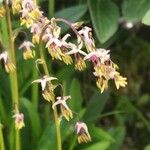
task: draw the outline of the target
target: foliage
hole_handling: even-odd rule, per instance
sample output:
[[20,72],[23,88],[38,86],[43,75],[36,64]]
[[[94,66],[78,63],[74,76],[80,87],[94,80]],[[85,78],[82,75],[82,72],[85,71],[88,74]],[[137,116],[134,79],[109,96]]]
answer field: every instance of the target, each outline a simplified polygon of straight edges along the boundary
[[[61,121],[61,131],[64,150],[94,150],[98,149],[105,150],[135,149],[136,150],[141,149],[148,150],[150,146],[149,136],[150,134],[150,122],[149,118],[150,110],[150,94],[149,96],[150,87],[148,83],[150,82],[149,74],[150,66],[149,67],[150,59],[150,27],[149,29],[150,21],[150,0],[125,0],[121,1],[117,0],[87,0],[65,1],[56,0],[55,5],[55,12],[49,16],[61,17],[70,20],[74,22],[83,20],[89,26],[93,27],[93,32],[96,37],[96,43],[101,47],[110,48],[114,60],[119,64],[122,73],[126,75],[128,79],[128,86],[124,89],[117,91],[112,86],[109,90],[101,94],[99,90],[95,86],[93,77],[89,74],[87,70],[83,73],[74,70],[72,66],[67,67],[59,61],[51,61],[48,56],[47,60],[49,68],[54,76],[55,76],[63,83],[65,95],[71,95],[73,100],[69,102],[69,105],[75,113],[80,112],[76,116],[75,114],[71,124],[64,120]],[[25,128],[22,129],[21,136],[21,146],[23,150],[30,149],[40,150],[57,149],[56,144],[56,137],[54,121],[52,115],[52,111],[47,102],[41,100],[40,90],[37,85],[31,85],[32,81],[39,77],[38,76],[34,67],[35,60],[23,61],[21,52],[16,47],[17,58],[17,70],[19,85],[21,108],[25,116]],[[1,133],[3,132],[6,149],[10,150],[14,150],[14,136],[12,110],[11,94],[9,87],[9,75],[5,73],[2,67],[0,67],[0,149],[3,149]],[[78,145],[77,138],[74,132],[74,125],[79,116],[82,120],[87,123],[92,139],[91,143]],[[0,38],[5,40],[3,41],[4,45],[8,34],[4,32],[6,27],[6,21],[4,18],[0,20]],[[41,8],[48,17],[49,8],[47,8],[48,4],[53,2],[53,0],[46,1],[38,0]],[[23,34],[20,33],[15,40],[17,46],[21,44]],[[13,18],[13,27],[17,27],[20,31],[17,18]],[[67,26],[61,25],[65,28],[63,32],[65,34],[69,30]],[[90,65],[88,63],[88,70],[93,71]],[[30,40],[31,35],[25,30],[29,35]]]

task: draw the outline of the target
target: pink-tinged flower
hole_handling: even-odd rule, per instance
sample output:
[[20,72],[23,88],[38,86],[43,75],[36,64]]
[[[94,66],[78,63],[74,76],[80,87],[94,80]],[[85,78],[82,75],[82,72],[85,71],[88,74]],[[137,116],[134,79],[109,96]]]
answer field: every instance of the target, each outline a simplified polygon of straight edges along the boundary
[[55,98],[58,100],[52,105],[53,110],[55,106],[56,107],[57,105],[61,105],[60,106],[62,117],[63,115],[66,119],[68,121],[73,118],[73,115],[71,110],[68,106],[66,102],[66,100],[70,99],[72,97],[70,96],[66,96],[62,97],[59,97]]
[[35,47],[33,43],[29,41],[24,41],[19,48],[20,49],[25,49],[30,50],[32,48],[30,47]]
[[84,143],[85,142],[86,143],[90,141],[91,141],[91,137],[88,131],[87,125],[83,122],[77,122],[75,125],[75,127],[77,135],[78,143],[81,144],[79,143]]
[[107,61],[110,60],[110,54],[107,54],[111,51],[103,49],[99,48],[101,49],[98,49],[95,51],[90,52],[89,54],[84,57],[84,60],[88,60],[87,59],[90,61],[95,62],[101,61],[99,62],[103,64]]
[[20,130],[21,129],[25,126],[24,121],[24,117],[23,113],[16,112],[13,116],[13,117],[15,120],[15,126],[16,130]]
[[33,48],[31,47],[35,47],[34,44],[29,41],[24,41],[19,48],[19,49],[23,49],[23,56],[25,60],[33,58],[35,54],[34,51],[30,50]]
[[94,40],[92,36],[92,32],[91,34],[92,29],[86,26],[85,27],[81,29],[78,33],[82,36],[85,43],[86,49],[87,47],[88,52],[94,51],[95,49],[95,45]]
[[23,0],[22,3],[22,8],[24,9],[28,9],[30,11],[34,10],[36,7],[37,9],[37,7],[34,1],[32,0]]
[[39,23],[34,23],[33,25],[32,23],[31,29],[31,33],[38,34],[42,33],[41,32],[41,24]]
[[47,83],[48,82],[53,80],[57,80],[57,78],[53,77],[43,76],[43,78],[39,79],[33,81],[32,83],[41,83],[42,91],[44,91]]
[[0,60],[3,60],[6,72],[13,72],[15,70],[15,66],[14,65],[11,61],[8,55],[8,53],[9,52],[5,51],[4,52],[0,54]]

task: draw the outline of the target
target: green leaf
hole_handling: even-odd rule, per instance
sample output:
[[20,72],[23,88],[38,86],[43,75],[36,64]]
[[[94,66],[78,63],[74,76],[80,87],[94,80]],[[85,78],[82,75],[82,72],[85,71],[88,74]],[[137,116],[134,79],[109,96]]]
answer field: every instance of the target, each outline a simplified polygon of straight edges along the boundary
[[57,12],[56,12],[54,16],[57,18],[60,18],[58,17],[63,18],[74,22],[81,18],[86,12],[87,10],[87,6],[85,5],[77,5],[79,6],[75,6],[67,8],[66,8]]
[[21,98],[20,100],[23,107],[26,108],[26,109],[28,113],[28,114],[31,124],[33,134],[37,139],[39,137],[41,129],[40,124],[40,119],[38,113],[35,108],[33,104],[27,99],[25,98]]
[[81,92],[80,84],[78,80],[77,79],[73,79],[73,80],[70,87],[70,92],[71,98],[70,103],[69,103],[72,110],[76,112],[79,112],[81,109],[82,102],[83,100]]
[[54,123],[50,122],[52,123],[48,125],[44,131],[41,137],[39,142],[38,143],[38,150],[46,150],[51,149],[56,150],[57,149],[56,138],[55,128]]
[[89,146],[85,149],[83,150],[107,150],[109,148],[110,144],[110,142],[106,141],[102,141],[100,142],[99,142],[90,146]]
[[[75,6],[67,8],[66,8],[55,13],[54,17],[57,18],[63,18],[70,21],[75,22],[77,21],[86,13],[87,9],[87,5],[77,5],[79,6]],[[66,32],[69,28],[69,27],[65,25],[63,23],[59,25],[63,28],[63,32]]]
[[113,142],[116,140],[111,136],[112,135],[104,130],[104,129],[93,126],[89,126],[89,132],[91,133],[92,139],[103,140],[110,141],[108,142]]
[[150,150],[150,144],[149,144],[143,149],[146,150]]
[[112,130],[112,135],[115,139],[115,142],[112,144],[111,145],[109,149],[110,150],[120,150],[124,140],[125,136],[125,127],[121,126],[119,127],[117,129],[117,127]]
[[145,15],[142,20],[142,23],[146,25],[150,25],[150,9]]
[[108,0],[88,0],[88,4],[91,17],[92,21],[96,34],[98,38],[101,43],[104,43],[111,38],[116,31],[117,31],[118,25],[119,12],[117,6],[112,1]]
[[95,93],[92,97],[91,99],[88,103],[86,111],[83,117],[83,120],[84,118],[86,122],[91,122],[95,121],[98,117],[100,117],[102,111],[108,99],[109,95],[108,93],[105,93],[107,92],[101,94],[100,92],[95,92]]
[[122,11],[123,15],[127,21],[134,21],[132,22],[140,21],[148,10],[149,10],[150,6],[150,1],[148,0],[124,0],[124,2],[122,6]]

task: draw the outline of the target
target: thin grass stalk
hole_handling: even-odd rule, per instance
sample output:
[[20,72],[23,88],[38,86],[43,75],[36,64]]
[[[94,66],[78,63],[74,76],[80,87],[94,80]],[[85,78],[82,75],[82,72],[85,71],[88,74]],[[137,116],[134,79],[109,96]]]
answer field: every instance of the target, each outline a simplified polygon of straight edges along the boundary
[[48,15],[49,17],[53,17],[54,16],[55,6],[55,0],[49,0],[48,3],[48,7],[49,5],[48,10]]
[[[14,65],[16,66],[15,48],[14,44],[14,40],[12,28],[12,23],[10,11],[9,7],[6,3],[5,8],[6,6],[7,18],[8,31],[9,35],[9,45],[10,43],[8,50],[8,52]],[[15,105],[18,109],[19,103],[19,99],[18,88],[17,73],[17,67],[12,74],[11,72],[10,74],[10,78],[11,88],[12,100],[13,106]],[[15,150],[20,150],[20,135],[18,130],[15,130]]]
[[2,129],[2,125],[0,123],[0,150],[5,150],[5,146],[4,141]]
[[[33,87],[32,85],[32,102],[34,106],[36,109],[37,111],[38,105],[38,85],[34,85]],[[37,70],[35,69],[34,68],[32,73],[34,73],[32,75],[33,79],[37,78],[38,76]]]

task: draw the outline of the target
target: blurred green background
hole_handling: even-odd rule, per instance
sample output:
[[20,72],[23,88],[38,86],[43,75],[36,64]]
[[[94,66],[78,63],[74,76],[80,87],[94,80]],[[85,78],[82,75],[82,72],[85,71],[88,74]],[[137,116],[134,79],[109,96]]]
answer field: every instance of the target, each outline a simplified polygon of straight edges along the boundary
[[[59,17],[67,19],[73,22],[80,21],[84,21],[85,25],[93,28],[93,35],[95,39],[97,47],[103,47],[110,50],[112,60],[119,65],[121,74],[122,74],[128,78],[128,83],[127,87],[118,91],[115,89],[114,84],[110,84],[108,91],[101,94],[95,84],[95,80],[92,74],[92,68],[89,64],[87,69],[83,72],[75,71],[73,66],[67,66],[58,61],[52,61],[48,54],[47,57],[47,61],[52,74],[57,77],[64,86],[66,95],[71,95],[72,99],[69,104],[73,111],[77,112],[81,119],[83,121],[87,123],[92,139],[91,143],[78,145],[74,130],[74,124],[78,116],[74,115],[74,119],[70,122],[62,120],[61,125],[63,144],[63,150],[146,150],[150,150],[150,65],[150,0],[73,0],[75,1],[67,0],[38,0],[40,6],[46,16],[51,17]],[[16,40],[16,49],[18,74],[21,109],[25,116],[25,121],[26,127],[21,130],[21,142],[23,150],[55,150],[56,148],[55,132],[53,118],[50,106],[46,101],[44,101],[40,93],[41,89],[36,85],[31,85],[31,82],[39,77],[35,67],[35,60],[24,61],[21,52],[17,49],[23,39],[21,34]],[[0,66],[0,121],[3,125],[3,129],[6,148],[12,150],[13,140],[13,129],[12,108],[8,73],[7,75]],[[14,29],[19,27],[19,23],[16,16],[13,19],[13,25]],[[66,26],[61,26],[64,28],[63,33],[70,31]],[[0,30],[3,30],[1,26]],[[38,51],[38,46],[36,50]]]

